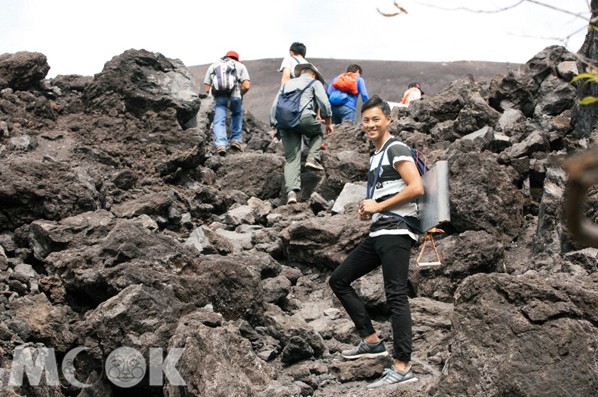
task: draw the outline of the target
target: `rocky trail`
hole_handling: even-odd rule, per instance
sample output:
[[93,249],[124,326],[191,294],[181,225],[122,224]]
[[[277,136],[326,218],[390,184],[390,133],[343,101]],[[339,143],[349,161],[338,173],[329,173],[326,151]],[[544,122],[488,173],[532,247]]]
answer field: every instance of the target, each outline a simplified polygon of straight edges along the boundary
[[[355,195],[342,190],[348,186],[363,186],[371,147],[358,126],[342,125],[327,139],[322,161],[326,171],[302,170],[302,191],[297,205],[284,204],[282,146],[270,139],[269,128],[246,111],[244,117],[245,152],[214,156],[211,133],[211,99],[196,94],[190,73],[182,62],[142,50],[129,50],[107,62],[102,72],[94,76],[61,76],[45,80],[49,67],[43,54],[27,52],[0,55],[0,305],[0,375],[2,396],[177,396],[331,397],[336,396],[598,396],[598,250],[577,243],[566,230],[562,209],[567,177],[562,161],[576,153],[588,150],[597,138],[595,111],[576,104],[582,86],[568,83],[583,67],[572,53],[557,45],[542,50],[517,70],[476,85],[458,79],[437,94],[413,103],[408,109],[393,110],[392,134],[423,150],[431,161],[449,161],[451,226],[435,240],[444,262],[440,268],[410,271],[414,345],[413,367],[419,382],[368,392],[364,386],[378,377],[391,360],[344,361],[338,352],[358,342],[352,323],[328,287],[328,276],[367,232],[368,224],[357,220]],[[356,282],[381,335],[389,342],[392,338],[379,270]],[[46,364],[46,375],[8,384],[20,364],[30,362],[30,373]],[[592,222],[598,222],[598,190],[591,189],[584,212]],[[47,375],[52,365],[39,351],[55,355],[57,377]],[[165,370],[178,351],[175,374]],[[15,360],[15,352],[25,349],[33,355]]]

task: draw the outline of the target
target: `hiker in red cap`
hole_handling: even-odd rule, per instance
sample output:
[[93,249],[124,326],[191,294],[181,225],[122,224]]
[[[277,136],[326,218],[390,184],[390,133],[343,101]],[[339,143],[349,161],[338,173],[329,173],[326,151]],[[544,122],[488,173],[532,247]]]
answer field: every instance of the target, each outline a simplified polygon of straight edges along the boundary
[[[242,139],[242,98],[250,88],[250,78],[246,67],[240,62],[238,53],[234,51],[228,51],[226,55],[210,66],[205,74],[204,87],[206,93],[214,96],[214,115],[213,124],[214,144],[219,155],[225,156],[228,147],[239,152],[243,152]],[[231,125],[230,146],[226,126],[226,118],[228,109],[231,113]]]
[[225,57],[232,58],[237,61],[240,62],[238,53],[234,51],[228,51],[225,56]]

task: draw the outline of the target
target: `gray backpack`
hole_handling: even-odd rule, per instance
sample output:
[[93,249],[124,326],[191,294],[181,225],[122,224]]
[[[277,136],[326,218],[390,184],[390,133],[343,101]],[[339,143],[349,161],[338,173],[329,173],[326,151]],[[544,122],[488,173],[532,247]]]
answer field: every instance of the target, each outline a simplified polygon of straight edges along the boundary
[[238,83],[238,79],[236,67],[234,60],[227,58],[220,60],[219,64],[214,69],[214,73],[212,81],[212,94],[215,96],[230,96],[234,90]]

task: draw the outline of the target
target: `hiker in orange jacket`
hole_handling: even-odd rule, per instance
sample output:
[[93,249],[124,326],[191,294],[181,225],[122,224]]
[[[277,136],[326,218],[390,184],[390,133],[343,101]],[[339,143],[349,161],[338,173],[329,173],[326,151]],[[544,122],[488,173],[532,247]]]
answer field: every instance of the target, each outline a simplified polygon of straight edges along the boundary
[[332,106],[333,124],[340,124],[346,120],[354,124],[356,123],[356,109],[359,95],[361,95],[362,102],[365,103],[369,98],[364,80],[361,76],[363,73],[362,69],[358,64],[353,64],[348,67],[346,72],[335,77],[331,82],[327,89],[327,93],[329,97]]

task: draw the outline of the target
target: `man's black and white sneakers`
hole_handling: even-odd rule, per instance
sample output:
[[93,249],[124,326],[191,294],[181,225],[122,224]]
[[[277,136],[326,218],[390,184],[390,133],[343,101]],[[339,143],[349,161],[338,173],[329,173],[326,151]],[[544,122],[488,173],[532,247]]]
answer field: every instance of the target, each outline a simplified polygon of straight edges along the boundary
[[415,376],[411,368],[406,371],[400,371],[395,369],[394,365],[389,368],[385,369],[381,378],[371,384],[367,385],[367,389],[373,389],[389,385],[403,383],[407,383],[414,382],[418,380]]
[[354,348],[349,350],[343,350],[341,353],[342,356],[347,359],[368,358],[373,358],[387,356],[388,354],[384,344],[384,340],[374,343],[369,343],[363,340]]

